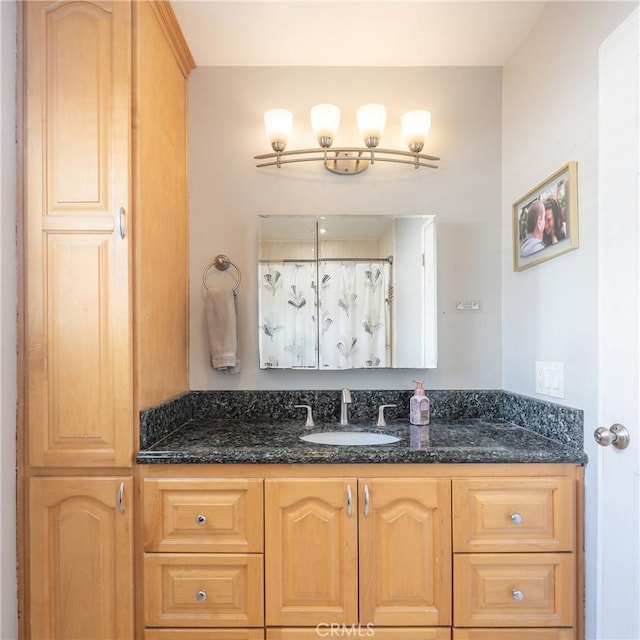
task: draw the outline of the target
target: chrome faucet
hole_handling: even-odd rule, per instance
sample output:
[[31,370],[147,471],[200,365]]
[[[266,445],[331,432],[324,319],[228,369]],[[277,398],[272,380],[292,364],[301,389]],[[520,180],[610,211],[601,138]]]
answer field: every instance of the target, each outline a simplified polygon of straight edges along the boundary
[[352,403],[350,390],[347,388],[343,388],[341,394],[340,417],[340,425],[344,426],[349,424],[348,415],[348,405]]

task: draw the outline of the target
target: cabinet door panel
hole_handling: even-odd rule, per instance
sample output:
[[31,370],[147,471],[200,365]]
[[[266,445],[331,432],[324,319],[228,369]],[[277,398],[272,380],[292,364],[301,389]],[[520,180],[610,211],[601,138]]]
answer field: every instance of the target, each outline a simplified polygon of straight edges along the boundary
[[[31,463],[36,464],[77,466],[128,464],[131,436],[128,420],[122,425],[127,409],[128,398],[117,375],[122,371],[118,364],[121,336],[115,332],[118,301],[111,299],[115,272],[113,234],[84,233],[64,234],[47,234],[46,255],[46,283],[42,298],[46,301],[46,343],[45,358],[47,374],[45,379],[35,375],[30,378],[30,405],[42,419],[37,423],[31,422],[30,437]],[[126,352],[123,359],[129,361]]]
[[[31,588],[30,611],[30,637],[45,639],[85,638],[94,640],[133,637],[132,508],[132,479],[115,477],[93,478],[80,477],[66,478],[47,478],[32,478],[29,483],[30,501],[30,580]],[[117,507],[121,483],[124,489],[124,513]]]
[[[269,480],[265,480],[265,569],[267,589],[266,618],[268,626],[290,625],[311,626],[321,623],[357,623],[357,538],[356,483],[355,479]],[[348,506],[348,493],[352,495],[352,505]]]
[[451,598],[450,481],[442,479],[407,478],[401,479],[359,479],[360,619],[361,624],[409,626],[451,625]]

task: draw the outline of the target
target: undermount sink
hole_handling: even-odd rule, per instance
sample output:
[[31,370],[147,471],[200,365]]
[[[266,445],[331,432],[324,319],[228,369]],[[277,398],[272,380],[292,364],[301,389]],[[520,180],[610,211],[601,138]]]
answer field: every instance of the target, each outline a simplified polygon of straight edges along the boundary
[[300,436],[300,439],[306,442],[329,445],[377,445],[394,443],[401,439],[395,436],[379,432],[357,431],[328,431],[326,432],[318,432]]

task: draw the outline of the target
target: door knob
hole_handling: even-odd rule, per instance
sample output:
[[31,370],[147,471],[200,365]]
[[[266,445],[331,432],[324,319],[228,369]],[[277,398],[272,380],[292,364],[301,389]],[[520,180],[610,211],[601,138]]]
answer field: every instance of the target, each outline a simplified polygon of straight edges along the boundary
[[610,428],[602,427],[597,428],[594,433],[594,438],[598,444],[605,447],[611,445],[619,449],[624,449],[628,446],[630,437],[628,430],[623,425],[615,423]]

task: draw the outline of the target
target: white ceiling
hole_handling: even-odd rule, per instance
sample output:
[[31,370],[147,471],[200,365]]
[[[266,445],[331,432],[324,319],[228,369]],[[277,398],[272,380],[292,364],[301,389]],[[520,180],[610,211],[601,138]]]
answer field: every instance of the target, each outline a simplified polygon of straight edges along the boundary
[[503,66],[538,19],[547,2],[520,0],[503,1],[493,0],[335,0],[171,0],[174,9],[198,66]]

